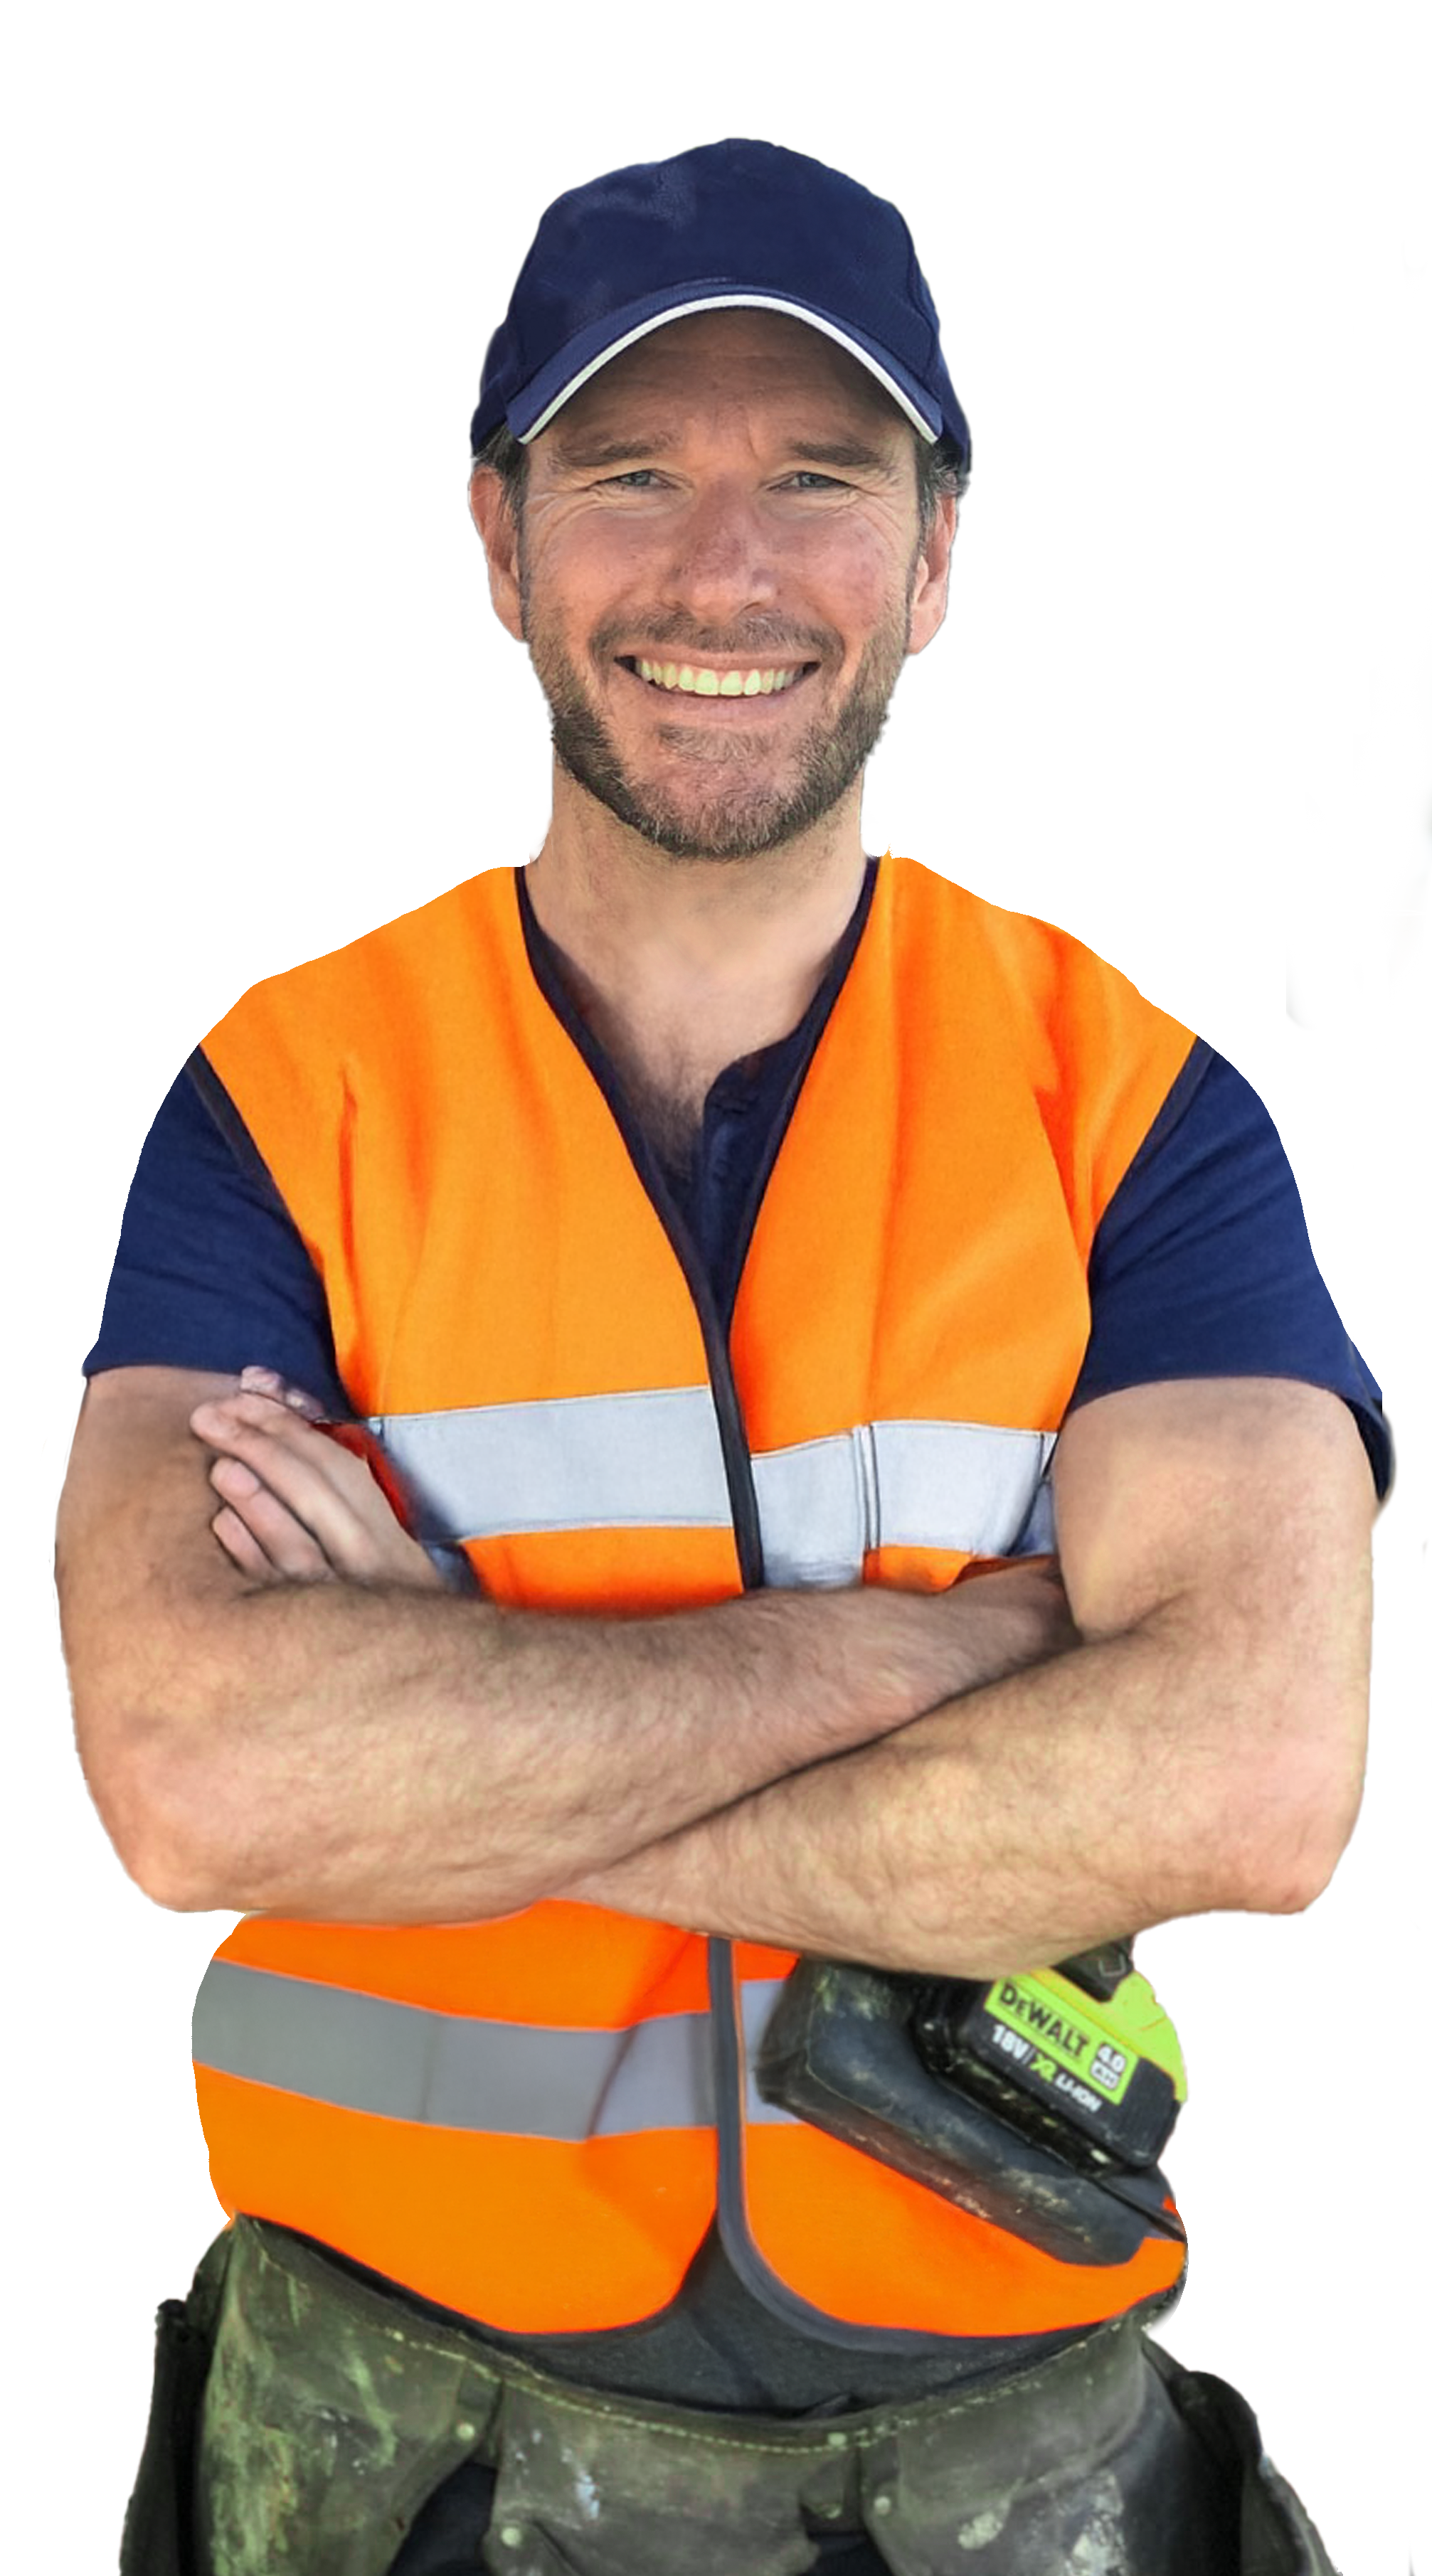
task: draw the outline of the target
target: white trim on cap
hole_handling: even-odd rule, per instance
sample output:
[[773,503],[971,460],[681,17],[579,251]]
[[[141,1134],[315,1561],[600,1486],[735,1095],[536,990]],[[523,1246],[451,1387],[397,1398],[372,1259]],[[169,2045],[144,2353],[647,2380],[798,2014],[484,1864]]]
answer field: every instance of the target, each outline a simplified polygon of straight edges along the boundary
[[525,445],[540,434],[571,397],[611,359],[652,331],[679,318],[709,310],[759,308],[783,313],[811,326],[841,346],[878,380],[926,442],[934,445],[940,432],[931,428],[903,390],[861,343],[806,307],[770,294],[735,293],[703,297],[666,309],[623,334],[576,373],[518,441]]

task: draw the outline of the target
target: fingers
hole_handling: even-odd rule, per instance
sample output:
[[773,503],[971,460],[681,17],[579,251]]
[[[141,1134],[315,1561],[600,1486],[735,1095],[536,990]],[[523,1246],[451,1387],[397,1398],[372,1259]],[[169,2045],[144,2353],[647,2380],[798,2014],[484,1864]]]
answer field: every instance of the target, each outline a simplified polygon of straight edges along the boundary
[[[214,1488],[260,1550],[269,1568],[282,1579],[311,1582],[331,1575],[362,1584],[391,1582],[414,1588],[442,1588],[441,1579],[422,1548],[407,1535],[365,1460],[294,1406],[255,1386],[241,1387],[237,1393],[204,1401],[190,1417],[191,1430],[217,1455],[210,1473]],[[269,1380],[274,1372],[245,1372]]]
[[342,1473],[341,1462],[362,1466],[328,1437],[325,1417],[309,1418],[273,1396],[241,1388],[234,1393],[205,1399],[190,1416],[190,1427],[207,1446],[256,1461],[288,1457],[305,1465],[312,1474]]
[[241,1393],[203,1403],[191,1417],[191,1427],[205,1444],[220,1453],[210,1478],[269,1554],[272,1540],[281,1569],[301,1576],[334,1565],[362,1580],[376,1570],[375,1542],[382,1526],[393,1518],[364,1464],[288,1407],[260,1394]]
[[[237,1426],[284,1436],[292,1431],[301,1443],[322,1438],[333,1424],[314,1398],[297,1389],[287,1389],[287,1382],[268,1371],[245,1370],[234,1390],[206,1397],[189,1417],[193,1428],[202,1414],[224,1435]],[[251,1381],[269,1378],[275,1391]],[[211,1432],[200,1435],[216,1445]]]
[[242,1460],[221,1454],[210,1469],[210,1483],[223,1505],[211,1524],[220,1542],[243,1571],[255,1577],[307,1582],[332,1579],[334,1568],[311,1531]]
[[273,1579],[273,1569],[256,1541],[235,1512],[225,1505],[214,1515],[211,1525],[213,1533],[228,1555],[241,1572],[255,1579]]
[[257,1394],[284,1404],[303,1418],[315,1423],[325,1420],[325,1409],[317,1398],[283,1378],[281,1374],[264,1366],[248,1365],[241,1373],[239,1384],[241,1392]]
[[[219,1453],[210,1476],[228,1514],[220,1538],[235,1562],[260,1578],[312,1581],[334,1576],[359,1583],[394,1582],[411,1588],[444,1589],[443,1579],[426,1552],[407,1534],[408,1498],[371,1432],[361,1423],[333,1422],[315,1397],[266,1366],[254,1364],[242,1371],[236,1393],[209,1399],[190,1416],[194,1434]],[[240,1524],[246,1537],[239,1540],[232,1523]]]

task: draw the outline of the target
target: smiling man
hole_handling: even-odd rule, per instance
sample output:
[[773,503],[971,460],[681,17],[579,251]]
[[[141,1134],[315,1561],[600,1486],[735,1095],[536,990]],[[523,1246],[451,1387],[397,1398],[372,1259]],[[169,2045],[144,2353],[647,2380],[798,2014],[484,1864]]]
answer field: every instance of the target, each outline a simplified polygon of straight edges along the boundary
[[[904,655],[928,642],[942,615],[949,532],[930,511],[916,533],[912,431],[863,366],[825,336],[779,313],[720,310],[679,319],[615,357],[560,413],[523,478],[521,553],[494,555],[495,602],[511,632],[526,640],[551,710],[558,769],[669,857],[744,859],[798,839],[850,794],[875,744]],[[658,599],[674,536],[710,609],[703,622],[690,593]],[[480,480],[473,498],[490,550],[495,546],[497,496]],[[596,621],[565,642],[557,602]]]
[[[553,819],[542,850],[252,991],[207,1038],[163,1105],[137,1173],[61,1511],[61,1595],[86,1775],[125,1865],[161,1904],[239,1910],[195,2009],[195,2078],[226,2229],[162,2322],[154,2414],[124,2544],[129,2570],[432,2576],[459,2569],[662,2576],[695,2560],[733,2576],[1325,2571],[1328,2560],[1231,2389],[1178,2369],[1142,2332],[1181,2285],[1184,2237],[1155,2149],[1095,2160],[1064,2118],[1030,2120],[928,2032],[990,1979],[1012,1994],[1004,2063],[1032,2026],[1109,2075],[1178,2061],[1123,1946],[1144,1925],[1213,1908],[1294,1909],[1323,1889],[1357,1814],[1366,1719],[1369,1525],[1390,1464],[1378,1393],[1326,1298],[1277,1136],[1234,1071],[1075,941],[862,844],[860,783],[900,669],[940,628],[970,440],[903,220],[848,178],[768,144],[729,141],[590,182],[548,210],[487,357],[469,487],[498,619],[529,651],[553,719]],[[816,1963],[840,2067],[892,2032],[880,2119],[845,2073],[815,2103],[791,2083],[790,2018]],[[961,2151],[906,2153],[899,2108],[911,2086],[957,2118]]]

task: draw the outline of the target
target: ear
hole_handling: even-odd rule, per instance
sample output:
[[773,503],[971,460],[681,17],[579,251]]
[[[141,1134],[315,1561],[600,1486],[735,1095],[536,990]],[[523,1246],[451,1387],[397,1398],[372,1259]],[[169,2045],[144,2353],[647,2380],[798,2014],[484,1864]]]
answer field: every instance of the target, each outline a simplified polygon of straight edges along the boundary
[[524,641],[517,521],[501,477],[491,465],[475,464],[469,482],[469,508],[486,553],[491,597],[497,616],[509,633],[518,641]]
[[958,505],[952,493],[938,498],[934,519],[922,543],[916,564],[911,596],[908,652],[912,654],[922,650],[938,631],[944,619],[947,604],[951,553],[956,531]]

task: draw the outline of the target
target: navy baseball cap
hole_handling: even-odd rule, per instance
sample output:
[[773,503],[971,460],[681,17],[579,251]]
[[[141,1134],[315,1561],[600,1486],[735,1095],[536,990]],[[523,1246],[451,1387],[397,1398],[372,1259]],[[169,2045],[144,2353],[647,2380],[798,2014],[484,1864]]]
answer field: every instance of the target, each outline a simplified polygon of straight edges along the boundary
[[474,453],[501,421],[524,444],[608,361],[652,329],[681,316],[726,307],[758,307],[785,313],[820,330],[867,368],[928,443],[947,436],[968,469],[971,437],[940,352],[938,316],[904,220],[892,204],[815,159],[760,140],[730,139],[603,175],[560,196],[544,213],[502,322],[489,346],[470,437]]

